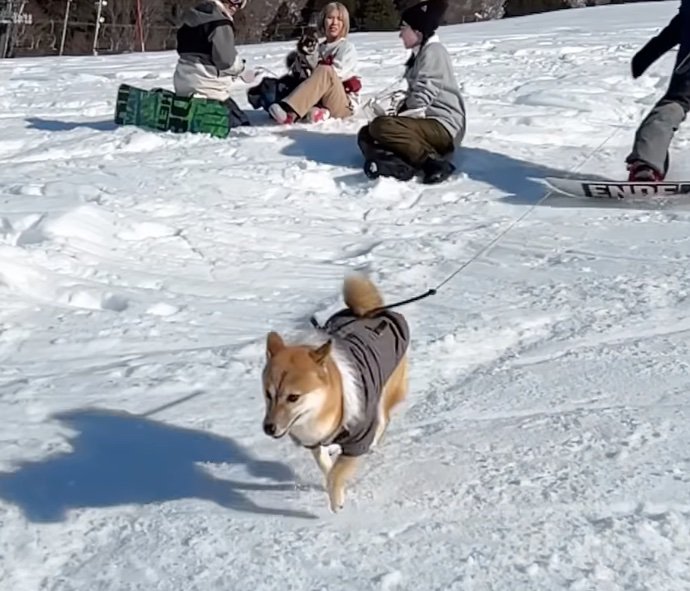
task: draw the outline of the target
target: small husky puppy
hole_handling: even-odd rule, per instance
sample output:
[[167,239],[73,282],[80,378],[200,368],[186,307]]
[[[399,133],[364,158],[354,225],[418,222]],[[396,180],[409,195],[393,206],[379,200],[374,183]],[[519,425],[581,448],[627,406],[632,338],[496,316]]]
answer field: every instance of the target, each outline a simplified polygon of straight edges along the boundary
[[[288,435],[299,445],[310,449],[324,476],[331,511],[336,512],[344,507],[346,483],[353,476],[359,458],[379,442],[389,422],[391,410],[405,398],[407,392],[409,329],[403,315],[382,308],[383,300],[376,286],[367,278],[357,275],[345,279],[343,291],[346,308],[335,314],[311,336],[295,344],[287,344],[277,332],[269,332],[266,344],[266,360],[262,376],[266,408],[262,430],[275,439]],[[334,461],[327,448],[335,443],[340,449],[340,453]]]
[[297,42],[296,49],[291,51],[286,57],[286,64],[289,74],[301,80],[307,79],[311,74],[318,64],[319,60],[318,48],[319,42],[316,28],[312,27],[308,27]]

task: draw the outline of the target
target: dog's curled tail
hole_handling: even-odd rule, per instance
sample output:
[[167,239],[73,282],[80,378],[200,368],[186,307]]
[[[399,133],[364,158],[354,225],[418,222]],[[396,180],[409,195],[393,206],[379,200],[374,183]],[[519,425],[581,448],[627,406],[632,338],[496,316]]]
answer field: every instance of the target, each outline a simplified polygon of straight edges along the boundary
[[383,299],[378,289],[370,279],[362,275],[351,275],[346,278],[344,283],[343,294],[346,306],[353,311],[356,316],[361,317],[374,310],[384,305]]

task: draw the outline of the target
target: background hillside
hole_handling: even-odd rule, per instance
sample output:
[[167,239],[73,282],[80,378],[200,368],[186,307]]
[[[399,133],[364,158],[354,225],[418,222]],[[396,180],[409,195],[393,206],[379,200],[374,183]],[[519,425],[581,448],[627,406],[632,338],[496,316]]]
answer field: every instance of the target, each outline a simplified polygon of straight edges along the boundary
[[[97,3],[92,0],[70,0],[68,24],[64,31],[64,54],[91,54],[95,43],[98,53],[121,53],[141,49],[142,44],[147,51],[173,49],[175,45],[175,28],[185,8],[199,0],[147,0],[141,2],[140,20],[138,16],[137,0],[120,0],[108,2],[102,9],[103,24],[96,32]],[[63,28],[68,0],[0,0],[0,15],[4,14],[7,21],[11,21],[11,15],[20,12],[31,15],[31,24],[0,23],[0,56],[47,55],[59,53],[63,35]],[[248,7],[238,17],[239,38],[244,43],[289,39],[298,35],[304,25],[313,20],[327,0],[250,0]],[[447,24],[496,19],[567,8],[599,4],[624,3],[620,0],[612,2],[605,0],[453,0],[447,14]],[[343,0],[353,15],[353,29],[361,31],[393,30],[397,27],[399,18],[393,0]],[[403,4],[415,3],[416,0],[402,0]]]

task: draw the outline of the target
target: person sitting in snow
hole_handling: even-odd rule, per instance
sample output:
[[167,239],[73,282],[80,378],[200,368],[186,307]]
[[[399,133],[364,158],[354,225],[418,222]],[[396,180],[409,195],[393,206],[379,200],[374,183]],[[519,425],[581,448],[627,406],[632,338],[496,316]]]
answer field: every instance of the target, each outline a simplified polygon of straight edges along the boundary
[[287,54],[285,62],[287,73],[279,78],[273,77],[264,77],[259,84],[248,89],[247,94],[248,101],[254,109],[263,109],[268,111],[271,105],[285,98],[310,76],[319,63],[319,41],[317,28],[309,26],[305,29],[297,42],[296,47]]
[[680,45],[668,89],[637,129],[632,150],[626,159],[630,181],[660,181],[664,179],[669,165],[668,151],[674,135],[690,109],[690,0],[682,0],[678,13],[663,30],[636,53],[631,62],[631,70],[633,78],[638,78],[656,61],[675,46]]
[[456,170],[448,158],[461,143],[465,135],[466,123],[465,105],[453,69],[451,58],[436,33],[447,7],[447,0],[427,0],[402,11],[400,36],[406,49],[411,49],[413,53],[406,64],[405,77],[408,88],[394,115],[379,115],[359,131],[358,144],[365,158],[364,170],[369,178],[388,176],[403,180],[410,180],[418,173],[422,173],[424,183],[437,183],[445,180]]
[[347,38],[350,26],[349,12],[341,2],[331,2],[325,6],[319,18],[320,32],[325,36],[325,40],[319,44],[319,63],[310,76],[285,98],[271,105],[268,110],[273,119],[282,124],[290,124],[304,118],[312,122],[322,121],[330,117],[345,118],[353,116],[362,82],[355,74],[358,60],[355,48]]
[[235,44],[235,35],[233,19],[236,12],[245,7],[247,0],[205,0],[186,11],[183,16],[182,26],[177,30],[177,50],[179,57],[173,80],[174,84],[175,94],[186,97],[194,96],[223,101],[229,100],[232,84],[245,68],[245,61],[239,57]]

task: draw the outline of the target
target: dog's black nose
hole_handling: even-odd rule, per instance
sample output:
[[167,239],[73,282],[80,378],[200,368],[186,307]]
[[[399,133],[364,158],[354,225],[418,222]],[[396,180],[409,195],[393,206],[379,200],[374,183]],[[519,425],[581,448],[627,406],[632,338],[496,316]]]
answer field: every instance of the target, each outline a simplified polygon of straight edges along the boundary
[[276,432],[276,427],[274,424],[270,423],[265,423],[264,422],[263,427],[265,433],[270,436],[274,436]]

